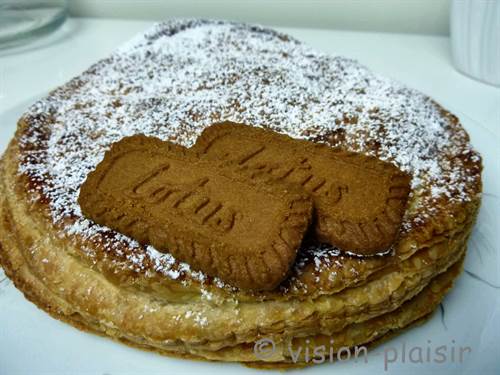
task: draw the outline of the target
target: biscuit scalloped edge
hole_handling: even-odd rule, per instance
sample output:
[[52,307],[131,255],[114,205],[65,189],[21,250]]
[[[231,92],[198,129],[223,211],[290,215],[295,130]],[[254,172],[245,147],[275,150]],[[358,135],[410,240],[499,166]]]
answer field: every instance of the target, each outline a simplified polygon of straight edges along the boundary
[[[362,255],[380,254],[390,252],[393,245],[396,241],[409,197],[411,176],[407,173],[399,170],[396,166],[387,162],[383,162],[375,157],[328,146],[329,145],[317,143],[313,146],[318,150],[327,149],[345,163],[355,163],[348,159],[363,157],[363,167],[368,169],[381,170],[391,175],[384,207],[377,215],[368,221],[353,223],[341,218],[337,218],[327,213],[323,217],[317,218],[316,234],[319,241],[329,243],[343,250]],[[251,126],[226,121],[212,125],[204,129],[193,148],[201,157],[220,139],[247,128]],[[237,160],[232,160],[228,154],[226,160],[230,163],[238,164],[242,173],[248,178],[252,179],[258,176],[265,179],[265,168],[253,168]],[[280,133],[268,134],[272,131],[263,128],[251,127],[259,130],[264,137],[270,138],[274,136],[290,138],[290,142],[295,141],[299,143],[311,142],[292,138]],[[376,251],[366,251],[376,240],[383,248]],[[339,202],[342,198],[342,190],[339,189]],[[276,178],[268,176],[269,181]],[[330,235],[335,231],[335,236]],[[313,179],[313,175],[307,179]]]
[[[274,195],[286,197],[289,204],[288,210],[278,227],[280,231],[268,248],[260,249],[247,257],[236,254],[225,257],[215,254],[209,240],[203,241],[187,240],[189,233],[182,234],[185,230],[170,220],[169,227],[174,228],[168,242],[175,245],[167,249],[157,245],[162,244],[162,236],[157,235],[160,231],[135,215],[131,216],[119,209],[125,202],[104,192],[97,193],[94,185],[84,183],[81,188],[79,201],[83,212],[98,224],[107,226],[144,244],[149,244],[163,252],[170,252],[173,256],[214,277],[220,276],[222,280],[240,288],[250,290],[274,290],[288,275],[293,264],[304,234],[309,226],[312,213],[312,203],[310,197],[299,189],[287,184],[260,181],[259,189]],[[194,156],[184,147],[141,135],[125,138],[114,145],[106,154],[101,167],[90,173],[87,180],[95,180],[99,184],[111,170],[117,160],[131,152],[144,151],[145,148],[149,153],[175,152],[186,158],[196,160]],[[221,175],[228,176],[246,184],[257,185],[257,180],[250,181],[237,173],[233,173],[226,163],[221,163],[220,167]],[[173,232],[181,234],[172,236]]]

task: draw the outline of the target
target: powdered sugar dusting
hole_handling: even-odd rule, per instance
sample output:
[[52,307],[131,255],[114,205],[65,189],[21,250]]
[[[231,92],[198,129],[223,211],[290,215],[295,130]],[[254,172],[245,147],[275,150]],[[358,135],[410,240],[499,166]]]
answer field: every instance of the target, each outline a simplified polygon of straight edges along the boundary
[[[24,117],[31,127],[20,139],[22,158],[19,170],[33,180],[32,192],[47,197],[54,223],[64,225],[67,235],[76,234],[102,244],[111,254],[121,255],[130,268],[140,270],[149,262],[155,270],[176,281],[186,274],[203,283],[206,275],[191,270],[187,264],[178,263],[170,254],[161,254],[151,247],[142,247],[130,239],[115,233],[111,242],[104,237],[111,232],[82,218],[77,201],[80,187],[89,172],[95,168],[111,144],[126,136],[140,133],[178,142],[187,146],[192,145],[204,127],[218,121],[227,120],[268,127],[292,136],[341,146],[349,150],[364,152],[394,163],[413,175],[413,194],[420,196],[418,203],[407,216],[404,226],[405,231],[434,215],[432,202],[441,199],[459,203],[471,199],[479,173],[479,157],[468,145],[466,133],[428,97],[391,80],[378,76],[353,60],[318,52],[287,36],[257,27],[223,22],[184,20],[158,24],[120,48],[111,56],[32,106]],[[116,240],[135,250],[124,255]],[[320,250],[315,262],[323,262]],[[223,287],[219,279],[214,284]]]

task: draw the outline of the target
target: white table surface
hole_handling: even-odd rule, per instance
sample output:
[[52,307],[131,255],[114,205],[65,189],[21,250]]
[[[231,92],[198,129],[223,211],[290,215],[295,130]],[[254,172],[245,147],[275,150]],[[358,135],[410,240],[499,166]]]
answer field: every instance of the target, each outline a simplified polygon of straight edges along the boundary
[[[471,244],[486,252],[481,256],[468,255],[465,268],[496,286],[500,285],[499,224],[500,166],[498,148],[500,144],[500,89],[477,82],[456,72],[451,66],[449,40],[445,37],[396,34],[278,28],[321,50],[357,59],[375,71],[396,79],[429,95],[458,116],[470,134],[474,146],[482,153],[485,165],[483,206]],[[0,375],[21,374],[71,374],[178,373],[256,373],[238,365],[209,364],[171,359],[129,348],[106,339],[87,334],[52,319],[25,300],[0,271]],[[149,26],[152,22],[111,20],[71,19],[52,36],[15,50],[0,50],[0,152],[6,146],[15,129],[15,123],[27,106],[50,90],[65,82],[108,54],[118,45]],[[384,373],[383,358],[373,355],[369,364],[340,363],[308,369],[304,373],[329,373],[334,371],[338,374],[393,373],[473,373],[500,373],[500,291],[466,274],[459,279],[455,288],[446,299],[447,319],[445,333],[438,314],[424,326],[412,330],[399,337],[396,342],[424,342],[431,337],[435,340],[466,340],[472,347],[473,355],[465,364],[397,364]]]

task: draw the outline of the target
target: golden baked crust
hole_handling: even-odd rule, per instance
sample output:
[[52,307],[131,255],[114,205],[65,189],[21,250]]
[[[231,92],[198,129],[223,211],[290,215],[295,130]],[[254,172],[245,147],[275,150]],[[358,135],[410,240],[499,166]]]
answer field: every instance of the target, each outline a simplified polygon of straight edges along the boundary
[[194,269],[219,278],[231,285],[247,290],[273,290],[285,279],[289,272],[310,222],[312,211],[312,202],[307,193],[286,183],[271,183],[257,179],[249,180],[242,176],[231,166],[223,166],[200,159],[189,150],[181,146],[155,138],[138,135],[125,138],[113,145],[95,171],[91,172],[82,186],[78,201],[85,216],[99,224],[111,228],[136,240],[142,244],[150,244],[160,251],[170,253],[178,259],[189,263]]
[[208,159],[231,161],[251,178],[266,176],[270,181],[286,181],[302,187],[314,197],[315,217],[315,233],[318,240],[356,254],[369,255],[386,252],[396,240],[405,210],[410,188],[410,176],[389,163],[385,163],[376,158],[350,152],[320,144],[298,140],[260,128],[228,122],[211,125],[205,129],[197,140],[192,149]]
[[[0,261],[7,274],[31,301],[58,317],[86,329],[167,354],[227,361],[256,362],[252,349],[256,339],[270,337],[280,345],[296,338],[328,336],[343,337],[349,345],[360,345],[376,339],[391,330],[400,329],[430,312],[438,303],[458,271],[480,203],[481,163],[458,119],[424,95],[372,73],[354,61],[320,54],[287,36],[265,29],[232,23],[187,20],[160,24],[32,106],[19,121],[17,132],[2,160],[0,174]],[[289,278],[273,291],[243,292],[191,269],[187,265],[82,218],[77,201],[80,187],[88,173],[95,168],[111,144],[127,135],[143,133],[189,146],[209,123],[227,120],[255,125],[266,123],[275,131],[371,155],[390,161],[412,175],[412,190],[399,239],[390,255],[359,258],[329,247],[303,246]],[[283,355],[266,361],[273,367],[288,362]]]

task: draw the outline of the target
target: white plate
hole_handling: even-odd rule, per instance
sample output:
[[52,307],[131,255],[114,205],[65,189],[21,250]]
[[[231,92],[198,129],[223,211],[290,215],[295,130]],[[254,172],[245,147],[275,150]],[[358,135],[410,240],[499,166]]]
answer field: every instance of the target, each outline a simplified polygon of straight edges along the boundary
[[[300,371],[306,374],[371,374],[376,373],[399,374],[500,374],[500,272],[500,228],[498,220],[500,213],[499,181],[500,169],[498,154],[499,138],[491,130],[476,122],[466,113],[451,108],[459,117],[471,136],[472,143],[480,152],[484,160],[484,191],[483,202],[478,221],[470,241],[464,272],[431,319],[422,326],[416,327],[370,351],[366,364],[363,359],[322,365]],[[236,364],[217,364],[173,359],[134,349],[94,335],[80,332],[68,325],[56,321],[24,299],[23,295],[0,272],[0,375],[23,374],[133,374],[141,373],[156,374],[191,373],[216,374],[250,374],[256,372]],[[7,110],[0,109],[0,151],[5,148],[15,129],[15,123],[27,106],[36,100],[26,95],[22,102]],[[442,358],[434,353],[439,346],[446,346],[446,359],[444,363],[435,363]],[[417,359],[418,347],[422,352],[422,363],[411,363],[409,352],[413,349],[413,360]],[[429,93],[439,97],[443,88],[439,87]],[[463,107],[459,101],[453,101],[448,107]],[[313,38],[314,32],[303,33],[304,39]],[[462,363],[459,357],[460,346],[465,349]],[[398,359],[392,362],[384,360],[393,358],[397,352]],[[370,62],[377,68],[377,58]],[[453,348],[456,354],[454,359],[450,356]],[[452,98],[453,84],[448,89]],[[406,359],[401,358],[406,347]],[[343,34],[352,39],[352,34]]]

